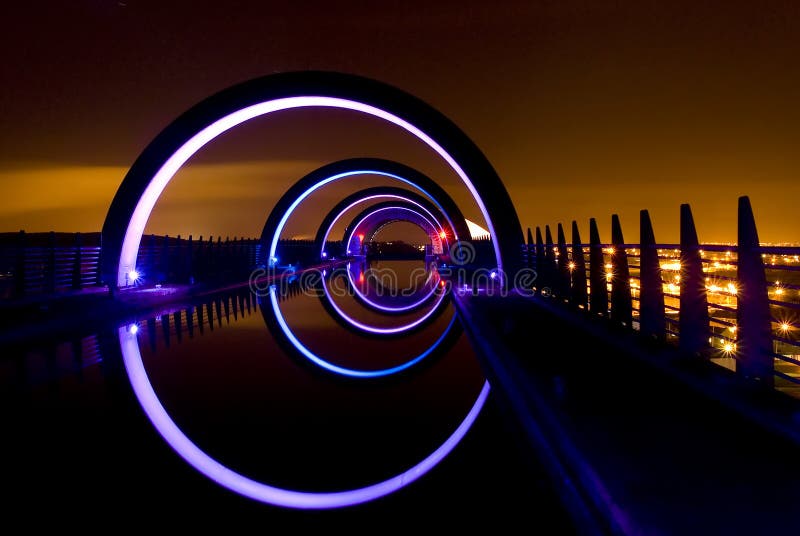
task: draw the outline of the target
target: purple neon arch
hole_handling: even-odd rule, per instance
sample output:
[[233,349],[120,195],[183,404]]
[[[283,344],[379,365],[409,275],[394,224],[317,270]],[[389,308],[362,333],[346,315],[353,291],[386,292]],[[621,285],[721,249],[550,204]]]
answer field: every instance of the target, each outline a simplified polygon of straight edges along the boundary
[[[464,183],[471,193],[485,220],[491,236],[497,236],[490,214],[472,182],[460,165],[442,146],[426,133],[407,121],[380,108],[349,99],[309,95],[271,99],[240,109],[227,115],[205,127],[194,135],[172,154],[153,176],[138,201],[128,224],[121,247],[117,275],[117,286],[127,286],[128,274],[135,269],[140,241],[150,215],[158,199],[166,186],[181,167],[200,149],[221,134],[234,127],[253,118],[284,110],[314,107],[326,107],[351,110],[367,114],[387,121],[411,133],[431,148],[445,161]],[[499,241],[493,239],[493,246],[498,268],[503,269]]]
[[467,433],[479,414],[488,396],[490,388],[488,382],[484,382],[482,389],[465,418],[444,443],[416,465],[397,475],[381,482],[361,488],[336,492],[322,493],[306,492],[284,489],[253,480],[225,466],[210,456],[189,439],[171,418],[157,396],[149,379],[143,363],[135,330],[122,326],[118,333],[125,367],[135,394],[144,411],[159,433],[172,448],[188,463],[204,475],[230,490],[258,501],[279,506],[303,509],[328,509],[354,505],[370,501],[394,492],[423,476],[449,454]]
[[[367,214],[354,226],[345,240],[346,248],[349,250],[354,235],[363,222],[378,213],[390,210],[398,210],[412,213],[425,221],[436,232],[437,226],[427,218],[421,214],[407,207],[399,206],[385,206],[372,211]],[[440,224],[437,229],[442,230]]]
[[[331,222],[324,235],[321,246],[320,257],[324,251],[325,245],[332,229],[341,217],[349,210],[355,206],[364,202],[376,199],[387,198],[392,198],[401,200],[413,204],[417,206],[428,214],[440,231],[443,230],[441,223],[430,211],[420,204],[407,197],[395,194],[378,194],[364,197],[353,202],[339,212]],[[450,225],[451,229],[455,229],[447,214],[444,214]],[[456,241],[459,237],[455,235]]]

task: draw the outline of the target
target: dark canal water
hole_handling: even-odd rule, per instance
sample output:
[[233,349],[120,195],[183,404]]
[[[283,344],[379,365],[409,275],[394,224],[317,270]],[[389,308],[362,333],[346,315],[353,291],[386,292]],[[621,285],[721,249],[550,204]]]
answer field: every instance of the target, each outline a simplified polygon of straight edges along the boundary
[[[94,324],[68,337],[43,337],[3,351],[0,367],[4,413],[3,477],[5,517],[54,516],[68,524],[92,526],[106,518],[144,521],[160,515],[189,522],[282,523],[358,527],[417,527],[423,518],[465,527],[480,519],[497,524],[565,527],[563,515],[538,464],[521,448],[513,425],[504,419],[451,303],[437,291],[440,281],[420,262],[383,262],[326,272],[326,293],[301,287],[299,280],[254,294],[250,288],[212,294],[145,313],[121,323]],[[326,510],[300,510],[286,506],[345,506]],[[398,276],[394,282],[374,270],[391,268]]]

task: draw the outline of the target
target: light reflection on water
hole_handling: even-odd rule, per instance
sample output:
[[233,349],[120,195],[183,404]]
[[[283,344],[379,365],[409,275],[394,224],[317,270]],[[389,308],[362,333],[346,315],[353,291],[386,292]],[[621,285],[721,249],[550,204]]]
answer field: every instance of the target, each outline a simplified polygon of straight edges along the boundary
[[[138,344],[156,392],[171,416],[191,439],[212,456],[249,477],[282,488],[315,491],[343,490],[371,484],[406,470],[430,454],[454,431],[471,407],[484,382],[480,367],[465,335],[461,334],[443,351],[401,375],[372,382],[343,378],[320,370],[286,348],[268,328],[257,299],[247,289],[203,298],[136,318]],[[14,409],[5,423],[10,438],[1,448],[6,459],[19,461],[6,471],[6,478],[21,504],[77,505],[85,494],[110,512],[124,509],[125,500],[143,501],[149,510],[194,511],[197,505],[216,505],[218,512],[241,511],[244,500],[199,475],[171,451],[142,414],[122,365],[115,325],[98,324],[64,338],[42,338],[5,351],[0,363],[0,396],[5,405]],[[530,494],[514,491],[530,484],[491,401],[464,440],[441,465],[406,490],[356,510],[376,515],[397,508],[461,511],[479,505],[496,511],[531,503]],[[405,337],[385,340],[343,329],[325,310],[319,297],[303,295],[294,289],[279,303],[285,318],[302,341],[341,365],[376,367],[399,363],[430,345],[453,318],[453,308],[448,303],[433,321]],[[264,510],[246,510],[258,518]]]

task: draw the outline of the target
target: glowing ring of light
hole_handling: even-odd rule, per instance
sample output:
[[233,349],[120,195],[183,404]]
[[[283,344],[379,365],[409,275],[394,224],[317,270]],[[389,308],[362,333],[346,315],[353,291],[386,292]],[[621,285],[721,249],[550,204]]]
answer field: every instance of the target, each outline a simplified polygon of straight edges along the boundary
[[[311,186],[295,199],[282,215],[273,232],[267,259],[275,259],[279,237],[289,218],[302,201],[322,186],[343,178],[364,174],[372,174],[389,177],[402,181],[423,191],[419,186],[405,178],[386,172],[374,170],[354,170],[333,175],[320,180]],[[414,329],[422,324],[436,311],[443,301],[445,293],[441,293],[438,300],[426,314],[412,322],[395,328],[378,328],[359,322],[348,315],[332,300],[323,282],[322,286],[325,291],[325,295],[334,311],[344,320],[357,329],[376,335],[396,335]],[[424,219],[433,229],[438,228],[429,220],[415,211],[416,215]],[[454,228],[452,222],[442,207],[438,205],[445,215],[452,228]],[[357,227],[366,219],[366,215],[355,227]],[[438,221],[434,218],[440,230],[442,228]],[[352,231],[347,241],[352,240]],[[403,210],[411,210],[403,207]]]
[[[266,503],[297,508],[332,508],[362,503],[391,493],[422,476],[448,454],[464,436],[477,417],[489,394],[489,383],[485,382],[481,392],[464,420],[447,440],[429,456],[404,473],[374,485],[354,490],[331,493],[308,493],[281,489],[257,482],[229,469],[206,454],[186,436],[169,416],[155,393],[144,368],[135,334],[123,327],[119,331],[120,346],[127,373],[136,396],[149,419],[171,447],[191,465],[211,479],[237,493]],[[136,268],[139,245],[148,219],[163,190],[176,173],[198,150],[224,132],[250,119],[282,110],[312,107],[331,107],[361,112],[387,121],[416,136],[443,158],[465,184],[481,211],[491,236],[498,268],[504,269],[500,241],[490,214],[477,189],[459,163],[434,139],[408,121],[381,108],[348,98],[307,95],[301,90],[298,95],[270,98],[235,110],[208,124],[179,146],[148,180],[130,214],[120,247],[117,268],[117,286],[125,286],[128,273]],[[511,234],[520,235],[519,222],[510,199],[487,160],[457,128],[444,127],[445,131],[460,137],[458,143],[477,158],[476,167],[490,173],[489,181],[495,180],[500,189],[490,197],[510,213],[503,220]],[[103,227],[103,235],[109,234],[109,245],[116,257],[120,213],[127,218],[128,196],[139,191],[142,175],[130,174],[125,179],[113,201]],[[147,148],[157,155],[161,147],[168,146],[167,137],[179,135],[181,129],[190,128],[197,115],[182,121],[174,122],[168,136],[166,132]],[[149,165],[143,155],[134,165],[139,173]],[[415,102],[416,111],[424,110],[424,103]],[[379,86],[387,95],[392,92],[385,86]],[[510,240],[505,250],[511,255]],[[351,83],[362,80],[352,76]],[[365,88],[372,82],[363,81]],[[227,106],[236,101],[227,100]],[[224,95],[229,99],[234,93]],[[256,86],[241,86],[249,89]]]
[[433,452],[417,464],[404,472],[381,482],[364,487],[345,491],[321,493],[296,491],[276,487],[253,480],[225,466],[210,456],[189,439],[171,418],[156,394],[145,370],[138,344],[137,336],[125,327],[121,327],[118,332],[124,364],[134,392],[146,415],[166,442],[188,463],[202,474],[229,490],[258,501],[279,506],[303,509],[331,509],[359,504],[385,496],[400,489],[424,475],[449,454],[467,433],[479,414],[489,394],[489,383],[485,382],[476,400],[464,419],[451,435]]
[[[421,218],[435,231],[437,230],[437,225],[435,225],[427,218],[421,214],[407,207],[399,206],[385,206],[368,213],[355,225],[353,227],[344,242],[346,248],[349,248],[350,242],[351,242],[356,231],[364,221],[376,214],[388,210],[396,210],[409,212]],[[441,233],[442,228],[440,224],[438,228]]]
[[[127,273],[135,269],[139,246],[146,224],[153,209],[163,190],[176,173],[195,153],[212,140],[229,129],[256,117],[279,111],[302,108],[326,107],[350,110],[364,113],[387,121],[403,129],[417,137],[443,158],[469,189],[483,215],[492,237],[497,237],[489,212],[472,182],[458,163],[443,147],[427,134],[409,122],[380,108],[345,98],[317,96],[295,96],[267,100],[253,105],[247,106],[218,119],[195,134],[175,151],[157,171],[145,188],[138,201],[129,221],[121,247],[117,275],[117,285],[125,286]],[[492,240],[498,268],[503,269],[499,241]],[[275,242],[270,246],[270,256],[274,256]]]
[[[331,221],[325,232],[321,243],[320,258],[322,258],[328,238],[332,229],[338,221],[348,210],[361,203],[375,199],[387,198],[398,199],[415,205],[426,212],[437,225],[440,232],[443,228],[440,221],[426,208],[419,203],[407,197],[397,194],[383,193],[385,194],[370,195],[356,200],[342,209]],[[422,305],[432,296],[436,289],[432,288],[430,292],[421,299],[414,303],[409,305],[398,307],[391,307],[378,304],[370,300],[358,289],[353,280],[349,270],[347,271],[348,279],[351,286],[358,295],[359,298],[369,306],[381,311],[391,313],[396,313],[408,311],[416,308]],[[457,241],[457,235],[449,215],[444,211],[443,207],[434,200],[453,230],[454,237]],[[411,185],[423,191],[419,186],[412,182],[406,181]]]
[[[320,258],[324,252],[327,241],[331,231],[342,215],[355,206],[366,201],[382,198],[390,198],[399,199],[415,205],[425,211],[437,225],[439,230],[443,230],[441,223],[432,213],[420,204],[407,197],[395,194],[379,194],[368,196],[357,200],[342,209],[331,222],[324,235],[321,246]],[[455,240],[457,241],[458,239],[449,216],[439,205],[440,209],[453,230]],[[410,181],[409,184],[414,185]]]
[[[343,311],[339,306],[331,297],[324,282],[322,282],[322,288],[326,299],[335,312],[344,320],[349,324],[359,330],[375,335],[397,335],[411,330],[423,324],[438,310],[447,294],[447,292],[440,292],[437,297],[437,301],[433,304],[427,312],[418,318],[406,324],[400,326],[389,328],[380,328],[363,323],[353,318]],[[434,286],[434,292],[438,289]]]

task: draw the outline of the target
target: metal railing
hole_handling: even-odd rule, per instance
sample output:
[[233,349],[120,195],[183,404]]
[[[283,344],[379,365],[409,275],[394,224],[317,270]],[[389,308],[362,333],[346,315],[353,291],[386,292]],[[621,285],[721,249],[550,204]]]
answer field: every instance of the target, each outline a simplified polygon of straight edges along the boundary
[[682,350],[702,357],[795,396],[800,396],[800,247],[766,246],[759,243],[749,199],[742,197],[739,203],[738,244],[701,244],[698,240],[690,208],[686,205],[681,206],[681,244],[656,244],[648,211],[642,211],[640,221],[641,244],[624,243],[619,217],[612,216],[612,239],[610,243],[601,242],[595,219],[590,220],[590,243],[582,243],[576,221],[572,226],[572,242],[567,244],[563,227],[559,223],[555,242],[549,226],[545,227],[544,239],[540,228],[536,229],[536,240],[528,230],[528,243],[524,249],[528,265],[538,271],[537,290],[541,295],[565,301],[572,307],[603,317],[623,328],[639,331],[644,335],[678,345]]
[[[47,296],[106,286],[102,276],[101,264],[102,250],[100,233],[28,233],[20,232],[0,236],[0,300],[20,299],[29,296]],[[148,235],[142,238],[137,259],[136,271],[140,278],[137,284],[148,286],[168,283],[191,284],[198,282],[209,283],[247,279],[255,266],[264,262],[260,240],[256,239],[212,237],[201,239]],[[304,262],[316,257],[313,241],[284,239],[278,242],[278,254],[284,263]]]

